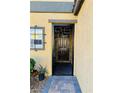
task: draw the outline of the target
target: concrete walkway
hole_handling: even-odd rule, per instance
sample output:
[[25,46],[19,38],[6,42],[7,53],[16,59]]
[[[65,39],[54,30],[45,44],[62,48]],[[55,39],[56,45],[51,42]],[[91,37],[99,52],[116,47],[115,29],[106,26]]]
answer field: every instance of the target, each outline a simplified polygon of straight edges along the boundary
[[77,80],[76,77],[72,76],[53,76],[49,77],[49,78],[45,86],[45,88],[40,92],[43,93],[83,93],[81,91]]

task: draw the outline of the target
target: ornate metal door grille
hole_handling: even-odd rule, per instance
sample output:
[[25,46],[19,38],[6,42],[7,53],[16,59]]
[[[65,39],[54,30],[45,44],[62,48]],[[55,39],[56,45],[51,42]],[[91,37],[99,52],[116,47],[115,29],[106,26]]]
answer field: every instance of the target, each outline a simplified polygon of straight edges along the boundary
[[55,47],[54,45],[55,49],[55,54],[56,60],[55,58],[56,62],[72,63],[72,33],[73,29],[71,25],[66,25],[68,26],[54,26],[54,43]]

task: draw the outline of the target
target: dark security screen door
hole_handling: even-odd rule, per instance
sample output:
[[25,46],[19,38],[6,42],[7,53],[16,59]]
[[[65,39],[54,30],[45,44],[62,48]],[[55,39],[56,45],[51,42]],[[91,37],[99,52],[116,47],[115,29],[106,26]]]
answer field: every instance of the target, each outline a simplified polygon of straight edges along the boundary
[[53,48],[53,63],[52,61],[53,67],[53,75],[73,75],[73,52],[74,48],[73,50],[74,42],[74,25],[70,24],[58,24],[60,25],[54,24],[53,27],[54,38],[53,43],[54,43]]

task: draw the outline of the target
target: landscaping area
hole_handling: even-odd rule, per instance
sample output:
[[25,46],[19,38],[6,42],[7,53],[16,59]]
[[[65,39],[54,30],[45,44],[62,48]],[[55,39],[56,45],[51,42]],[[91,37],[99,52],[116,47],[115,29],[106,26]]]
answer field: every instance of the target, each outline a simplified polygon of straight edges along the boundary
[[30,93],[41,93],[42,89],[43,90],[48,79],[47,72],[48,74],[46,67],[41,66],[40,63],[37,67],[36,65],[36,61],[32,58],[30,58]]
[[46,81],[47,83],[48,78],[43,79],[45,80],[40,81],[39,82],[38,77],[32,78],[34,77],[31,77],[30,88],[30,93],[41,93],[41,92],[45,87]]

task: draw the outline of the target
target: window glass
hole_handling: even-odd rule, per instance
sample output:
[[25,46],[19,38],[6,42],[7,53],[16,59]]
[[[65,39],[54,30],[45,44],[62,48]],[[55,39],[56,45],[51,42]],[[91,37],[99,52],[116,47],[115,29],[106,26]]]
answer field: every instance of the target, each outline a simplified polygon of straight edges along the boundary
[[43,49],[43,44],[44,46],[43,42],[43,38],[44,40],[43,35],[43,28],[30,28],[30,48],[33,49]]

